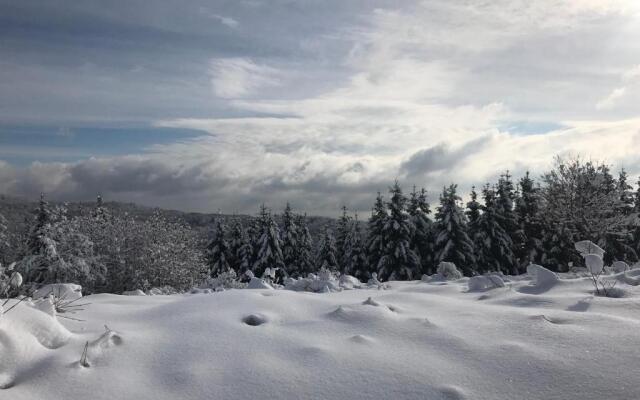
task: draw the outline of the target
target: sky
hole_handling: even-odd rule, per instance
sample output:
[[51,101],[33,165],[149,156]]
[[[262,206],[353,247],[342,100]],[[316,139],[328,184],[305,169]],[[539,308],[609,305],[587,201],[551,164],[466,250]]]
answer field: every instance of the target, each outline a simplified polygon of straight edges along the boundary
[[52,200],[90,200],[100,193],[106,199],[200,212],[255,213],[262,202],[277,211],[289,200],[294,208],[318,215],[337,215],[341,206],[367,214],[378,190],[385,193],[396,178],[408,192],[413,185],[426,188],[433,204],[444,186],[455,181],[463,193],[494,180],[507,169],[517,179],[529,169],[535,177],[551,167],[555,156],[579,156],[625,168],[635,179],[640,173],[640,3],[635,0],[435,0],[415,1],[341,0],[303,1],[279,0],[185,1],[0,0],[0,193],[36,198],[42,191]]

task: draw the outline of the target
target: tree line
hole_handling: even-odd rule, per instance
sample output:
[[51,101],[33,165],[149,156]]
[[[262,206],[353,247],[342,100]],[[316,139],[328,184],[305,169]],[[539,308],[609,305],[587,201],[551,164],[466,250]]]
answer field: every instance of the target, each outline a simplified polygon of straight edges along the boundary
[[[467,276],[493,272],[508,274],[525,273],[527,264],[536,263],[555,271],[566,271],[582,262],[573,245],[578,240],[590,240],[606,250],[605,261],[637,262],[640,248],[640,224],[637,217],[640,209],[640,189],[633,191],[624,168],[614,178],[608,165],[577,159],[565,160],[557,158],[554,167],[536,181],[527,173],[515,182],[509,172],[504,172],[496,182],[472,189],[464,204],[455,184],[444,187],[433,213],[425,189],[415,189],[406,195],[397,181],[390,187],[387,196],[377,193],[368,221],[362,222],[344,206],[339,218],[314,238],[309,231],[306,215],[295,213],[288,203],[278,219],[263,204],[256,217],[244,223],[239,219],[215,218],[209,238],[181,222],[169,221],[158,213],[144,219],[112,214],[99,197],[94,207],[70,218],[64,206],[51,206],[42,195],[28,231],[20,237],[20,243],[9,243],[6,220],[0,213],[0,261],[16,261],[16,269],[23,274],[27,287],[56,282],[78,282],[89,292],[114,292],[163,286],[185,290],[211,277],[232,271],[239,277],[249,271],[260,277],[267,268],[278,268],[286,275],[296,278],[325,269],[367,280],[376,272],[379,280],[407,280],[434,273],[440,261],[452,262]],[[6,260],[7,246],[21,246],[16,260]]]

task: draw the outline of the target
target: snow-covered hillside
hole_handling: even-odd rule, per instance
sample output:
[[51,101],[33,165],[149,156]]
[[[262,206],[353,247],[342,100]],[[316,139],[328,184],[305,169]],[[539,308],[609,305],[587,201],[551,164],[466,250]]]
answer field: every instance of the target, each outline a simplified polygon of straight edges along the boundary
[[[452,282],[391,282],[388,290],[366,289],[319,294],[284,290],[230,290],[218,293],[162,296],[91,295],[82,300],[91,304],[77,316],[87,321],[55,320],[43,312],[23,303],[0,319],[0,379],[8,388],[0,391],[0,398],[15,400],[54,399],[424,399],[638,399],[638,371],[640,355],[640,287],[618,282],[626,297],[618,298],[593,297],[590,280],[564,275],[558,282],[543,279],[537,287],[525,276],[511,278],[504,287],[481,292],[468,292],[468,277]],[[80,366],[78,361],[88,340],[87,367]],[[623,280],[635,279],[635,270],[619,276]]]

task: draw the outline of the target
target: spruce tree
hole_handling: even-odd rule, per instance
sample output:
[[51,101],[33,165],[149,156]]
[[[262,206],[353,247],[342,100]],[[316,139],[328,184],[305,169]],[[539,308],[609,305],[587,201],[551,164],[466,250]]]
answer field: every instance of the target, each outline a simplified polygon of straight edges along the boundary
[[347,207],[343,204],[342,210],[342,214],[338,220],[336,232],[336,239],[337,259],[340,269],[342,269],[344,265],[345,261],[346,249],[346,245],[347,237],[349,233],[351,224],[351,217],[347,213]]
[[228,272],[231,268],[231,263],[233,259],[230,247],[227,241],[227,229],[222,218],[217,218],[212,238],[208,244],[206,254],[210,276],[215,277],[222,273]]
[[[509,237],[512,244],[519,243],[522,239],[518,237],[520,233],[517,218],[514,206],[516,195],[509,171],[506,171],[500,178],[497,185],[496,192],[497,211],[499,215],[500,223],[505,232]],[[510,272],[517,273],[515,263]],[[515,252],[514,247],[510,251]]]
[[414,229],[411,243],[411,247],[420,259],[422,272],[428,274],[432,273],[431,267],[433,264],[434,253],[433,252],[433,223],[429,218],[430,210],[425,189],[423,188],[417,193],[414,185],[409,201],[408,210]]
[[390,201],[386,204],[389,210],[389,214],[385,221],[382,237],[384,238],[384,247],[383,254],[378,265],[378,278],[384,281],[391,280],[410,280],[419,275],[421,268],[419,259],[415,252],[411,249],[411,242],[414,228],[409,215],[406,210],[407,205],[407,201],[397,181],[390,189]]
[[281,234],[282,246],[283,260],[287,274],[290,275],[298,275],[299,273],[298,257],[299,235],[298,228],[295,221],[295,217],[292,211],[289,203],[287,203],[282,216],[282,227]]
[[457,194],[457,185],[451,184],[448,188],[445,187],[440,197],[440,205],[437,210],[435,228],[435,248],[436,254],[435,265],[443,261],[452,262],[467,275],[473,275],[473,266],[475,262],[473,244],[468,235],[466,217],[459,205],[461,199]]
[[9,243],[8,224],[6,219],[0,212],[0,266],[4,265],[8,262],[7,257],[7,251],[9,247]]
[[256,254],[256,259],[253,266],[253,273],[257,276],[262,276],[266,268],[283,268],[284,264],[282,250],[282,245],[279,228],[275,222],[269,210],[262,204],[258,220],[258,231],[257,240],[253,247],[257,249]]
[[477,258],[476,262],[479,274],[491,271],[497,271],[509,274],[514,272],[516,265],[515,257],[512,251],[513,245],[511,238],[504,229],[502,223],[501,206],[498,202],[495,191],[487,185],[483,190],[483,197],[484,203],[479,220],[477,237],[475,242]]
[[296,215],[296,222],[299,232],[299,243],[297,247],[296,260],[296,264],[298,267],[297,273],[294,273],[294,277],[303,277],[308,275],[308,274],[316,271],[313,253],[313,239],[308,228],[306,214],[304,215]]
[[383,236],[385,223],[388,216],[386,206],[382,196],[379,191],[368,223],[368,230],[367,249],[369,261],[370,272],[377,272],[380,260],[382,258],[385,248],[386,242]]
[[332,271],[338,271],[337,252],[334,235],[330,227],[326,226],[324,230],[323,236],[320,242],[317,252],[316,260],[316,264],[319,268],[323,268]]
[[231,267],[235,270],[237,275],[240,276],[250,269],[252,264],[252,257],[253,257],[251,244],[247,234],[240,220],[236,220],[232,229],[229,246],[232,259]]
[[33,255],[43,253],[46,251],[47,245],[47,232],[53,221],[53,214],[48,203],[45,198],[44,194],[41,194],[38,207],[34,212],[34,223],[31,228],[27,241],[27,255]]
[[472,266],[475,271],[480,267],[477,265],[479,258],[478,250],[481,248],[481,243],[479,243],[482,239],[480,233],[481,233],[480,229],[481,205],[477,199],[478,195],[473,185],[470,194],[470,201],[467,202],[465,212],[468,222],[468,235],[474,245],[475,252],[474,255],[476,265]]
[[359,221],[357,213],[356,213],[346,240],[345,249],[345,261],[342,272],[345,274],[353,276],[362,281],[366,280],[370,277],[369,270],[368,260],[364,245]]
[[543,235],[543,226],[540,213],[540,197],[539,188],[535,187],[528,170],[525,175],[519,182],[520,194],[517,198],[515,209],[519,226],[518,241],[515,245],[515,254],[518,260],[519,269],[519,273],[524,273],[528,265],[532,263],[540,263],[544,256],[543,254],[544,250],[542,241]]

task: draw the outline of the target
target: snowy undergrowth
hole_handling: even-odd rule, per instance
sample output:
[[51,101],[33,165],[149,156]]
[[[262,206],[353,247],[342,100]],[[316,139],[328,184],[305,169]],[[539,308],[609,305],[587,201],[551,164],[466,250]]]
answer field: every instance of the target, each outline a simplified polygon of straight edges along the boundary
[[[611,275],[626,292],[625,298],[615,299],[593,296],[589,277],[570,278],[560,273],[555,284],[545,284],[544,275],[537,274],[534,280],[527,276],[510,277],[507,287],[488,288],[481,293],[470,291],[468,279],[440,282],[391,282],[386,290],[348,290],[321,294],[283,290],[227,290],[219,293],[161,296],[92,295],[82,299],[92,304],[81,317],[88,322],[62,321],[64,326],[46,314],[23,303],[0,323],[0,374],[14,374],[13,386],[0,394],[14,400],[49,398],[80,399],[206,399],[210,398],[359,399],[384,398],[421,399],[570,399],[635,398],[640,319],[640,287],[623,283],[625,274]],[[94,345],[87,368],[77,367],[86,341]],[[104,323],[119,333],[117,340],[106,339]]]

